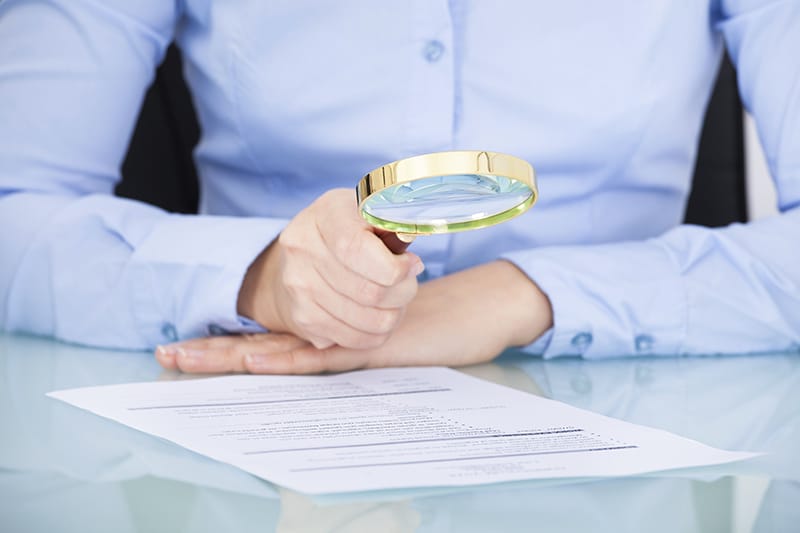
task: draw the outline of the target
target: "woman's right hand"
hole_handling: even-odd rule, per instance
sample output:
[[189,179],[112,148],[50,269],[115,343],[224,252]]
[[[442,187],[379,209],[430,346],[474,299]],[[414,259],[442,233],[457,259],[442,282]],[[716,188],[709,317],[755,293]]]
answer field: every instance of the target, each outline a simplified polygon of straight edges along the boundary
[[409,252],[394,254],[383,241],[393,238],[375,229],[359,216],[354,193],[351,189],[334,189],[324,194],[293,218],[280,235],[253,263],[248,270],[239,293],[238,312],[274,332],[288,332],[308,341],[319,349],[335,345],[359,349],[374,348],[384,343],[400,320],[408,303],[413,299],[417,290],[417,276],[425,269],[420,258]]

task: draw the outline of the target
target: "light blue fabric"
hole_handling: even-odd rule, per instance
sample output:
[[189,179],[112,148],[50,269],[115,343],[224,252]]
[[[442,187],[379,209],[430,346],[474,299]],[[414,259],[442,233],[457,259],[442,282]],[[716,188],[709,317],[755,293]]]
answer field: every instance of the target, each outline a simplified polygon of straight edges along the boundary
[[[531,351],[597,357],[643,353],[749,352],[797,348],[800,334],[800,2],[779,0],[563,2],[360,1],[314,2],[120,0],[0,1],[0,324],[4,329],[30,331],[81,343],[136,348],[243,326],[235,313],[238,288],[249,263],[297,211],[331,187],[352,187],[367,170],[398,158],[437,150],[480,149],[508,152],[529,159],[538,171],[541,200],[527,215],[490,229],[418,240],[414,245],[433,277],[502,257],[515,262],[551,296],[556,325]],[[737,65],[743,99],[755,117],[779,194],[781,217],[719,230],[680,226],[704,110],[724,43]],[[169,41],[180,45],[203,133],[195,155],[201,179],[201,216],[181,216],[110,196],[142,98]]]

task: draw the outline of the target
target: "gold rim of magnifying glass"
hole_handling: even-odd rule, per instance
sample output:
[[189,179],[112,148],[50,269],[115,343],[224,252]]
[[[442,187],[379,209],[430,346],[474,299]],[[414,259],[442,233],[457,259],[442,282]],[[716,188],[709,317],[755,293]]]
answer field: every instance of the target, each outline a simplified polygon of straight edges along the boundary
[[[400,234],[419,235],[454,232],[483,228],[515,217],[529,209],[539,199],[534,168],[526,161],[507,154],[488,151],[449,151],[419,155],[399,160],[374,169],[362,178],[355,189],[360,213],[373,226]],[[504,177],[524,183],[531,189],[531,196],[512,208],[482,219],[440,224],[418,224],[386,220],[367,213],[364,209],[364,203],[373,195],[396,184],[434,177],[461,174],[471,174]]]

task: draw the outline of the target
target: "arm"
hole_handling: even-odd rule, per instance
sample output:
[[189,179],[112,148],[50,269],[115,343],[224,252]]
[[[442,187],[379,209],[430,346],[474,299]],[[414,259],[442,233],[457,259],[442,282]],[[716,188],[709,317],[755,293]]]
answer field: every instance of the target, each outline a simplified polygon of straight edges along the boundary
[[560,246],[509,253],[504,258],[520,269],[507,268],[497,261],[422,285],[400,326],[385,345],[369,351],[356,351],[333,347],[321,351],[293,339],[269,337],[199,341],[186,345],[196,357],[162,353],[158,358],[164,366],[189,371],[315,372],[385,365],[424,364],[463,364],[489,360],[507,346],[526,344],[538,336],[540,340],[525,349],[548,357],[570,354],[596,358],[624,355],[738,353],[797,349],[800,344],[800,65],[795,56],[800,47],[800,5],[796,2],[724,1],[718,25],[738,66],[741,89],[747,107],[755,114],[780,197],[781,217],[716,230],[682,225],[653,240],[586,246]]
[[[348,336],[353,345],[374,341],[371,332],[352,332],[336,315],[323,312],[346,298],[319,279],[305,281],[299,295],[274,290],[293,261],[308,259],[311,237],[326,237],[314,232],[315,212],[292,220],[172,215],[146,205],[111,197],[121,161],[145,90],[178,22],[180,1],[146,0],[136,2],[88,0],[35,2],[8,0],[0,4],[0,181],[0,328],[54,336],[73,342],[125,348],[142,348],[207,334],[213,326],[240,331],[248,329],[240,322],[238,311],[269,328],[288,330],[303,336],[325,324],[332,330],[313,340],[321,346]],[[390,272],[374,302],[349,306],[354,315],[395,316],[416,291],[416,279],[405,275],[422,265],[410,253],[394,257],[371,231],[348,232],[354,225],[367,226],[352,209],[351,218],[341,217],[324,227],[334,237],[325,244],[356,263],[371,250],[384,254],[367,269],[367,276],[351,275],[352,287],[368,286],[370,274]],[[277,266],[242,289],[247,273],[260,273],[254,258],[277,257]],[[331,253],[305,262],[326,273],[341,265]],[[284,316],[276,317],[264,312],[274,298],[280,298]],[[275,240],[279,233],[291,227],[287,240]],[[322,296],[328,298],[309,312],[308,307]],[[272,242],[272,254],[260,254]],[[380,326],[390,328],[395,324],[383,320]],[[368,312],[377,305],[392,308]]]
[[111,195],[142,98],[169,41],[178,15],[177,2],[154,0],[139,2],[28,2],[10,0],[0,6],[0,126],[0,296],[0,328],[52,335],[71,341],[129,348],[144,348],[166,340],[202,334],[213,321],[224,327],[236,325],[236,298],[240,282],[249,263],[278,232],[286,221],[177,216]]
[[624,243],[587,247],[563,247],[508,254],[549,296],[554,308],[554,331],[544,355],[575,354],[591,357],[652,353],[667,354],[740,353],[797,349],[800,342],[800,149],[800,65],[795,56],[800,47],[800,6],[797,2],[733,0],[722,2],[719,25],[738,71],[741,93],[746,106],[755,116],[779,196],[781,217],[717,230],[682,225],[657,239],[636,243]]

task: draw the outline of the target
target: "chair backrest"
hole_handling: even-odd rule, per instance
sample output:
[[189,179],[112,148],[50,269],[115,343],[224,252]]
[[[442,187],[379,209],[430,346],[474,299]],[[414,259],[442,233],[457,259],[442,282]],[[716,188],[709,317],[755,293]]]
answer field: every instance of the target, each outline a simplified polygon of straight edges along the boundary
[[707,108],[696,160],[691,192],[685,215],[685,222],[709,226],[723,226],[733,222],[745,222],[748,218],[747,209],[743,109],[738,90],[735,70],[727,55],[721,64],[715,87]]
[[[119,196],[139,199],[171,211],[186,213],[196,213],[198,197],[197,176],[191,153],[199,138],[199,130],[190,96],[182,76],[180,54],[173,45],[169,50],[145,99],[122,171],[123,178],[116,191]],[[722,63],[713,94],[707,109],[685,221],[708,226],[720,226],[747,219],[746,202],[742,104],[738,95],[735,72],[727,57]]]
[[141,200],[173,212],[196,213],[198,205],[198,183],[192,152],[199,139],[199,128],[191,98],[182,74],[180,53],[175,46],[171,46],[157,72],[153,83],[146,94],[122,169],[122,179],[116,189],[116,195]]

